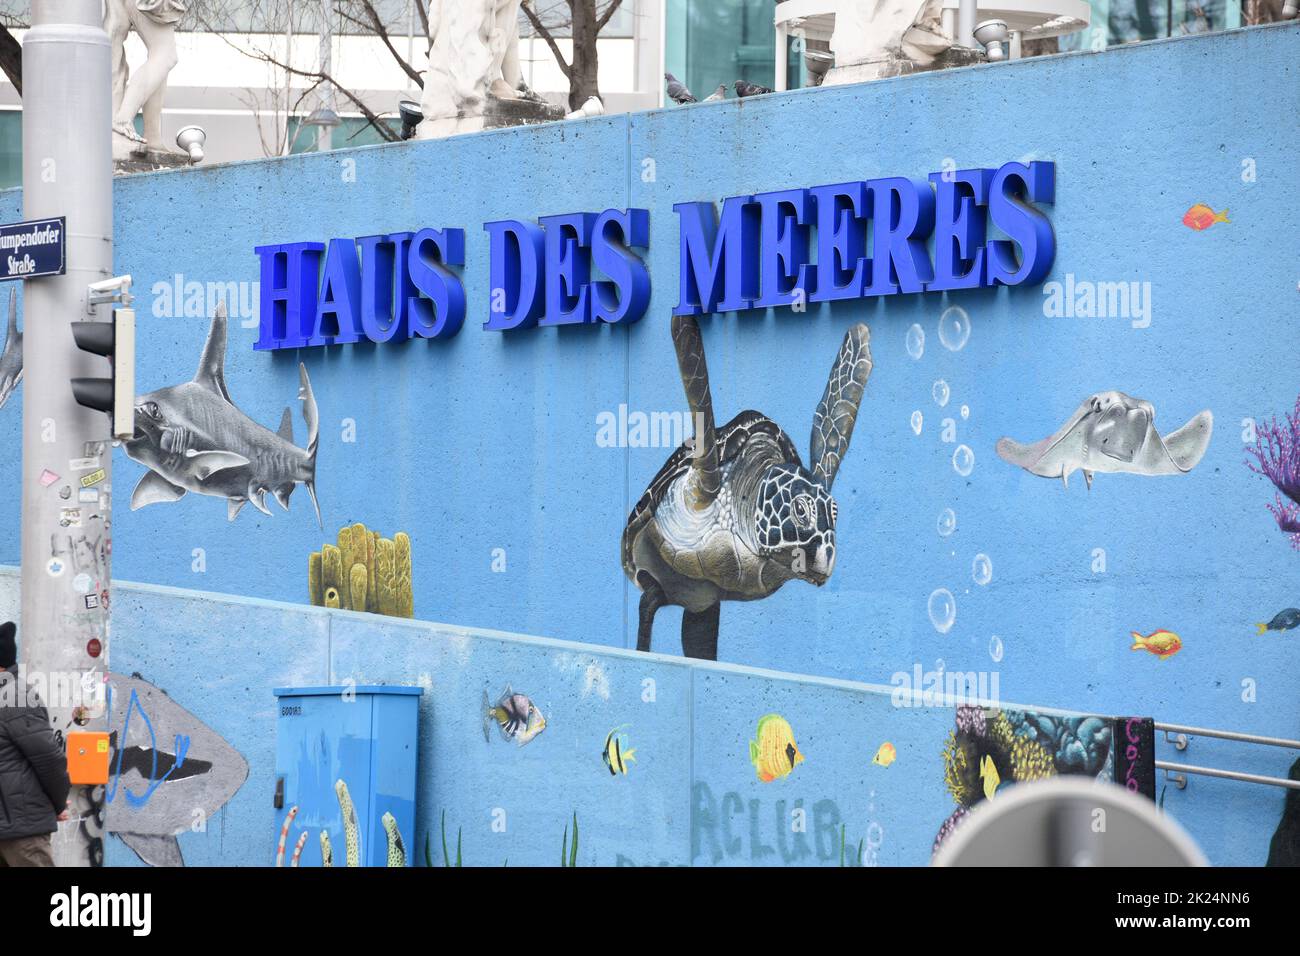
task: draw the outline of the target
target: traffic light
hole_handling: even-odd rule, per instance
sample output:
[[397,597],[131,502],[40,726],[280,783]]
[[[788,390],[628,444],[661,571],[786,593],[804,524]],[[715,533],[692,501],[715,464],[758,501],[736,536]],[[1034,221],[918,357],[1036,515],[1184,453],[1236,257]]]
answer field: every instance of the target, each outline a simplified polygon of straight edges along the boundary
[[110,414],[113,438],[124,440],[134,435],[134,358],[135,334],[134,309],[118,308],[112,312],[112,319],[107,322],[79,321],[71,324],[74,339],[78,349],[109,358],[111,365],[111,378],[75,378],[71,380],[73,394],[78,404]]

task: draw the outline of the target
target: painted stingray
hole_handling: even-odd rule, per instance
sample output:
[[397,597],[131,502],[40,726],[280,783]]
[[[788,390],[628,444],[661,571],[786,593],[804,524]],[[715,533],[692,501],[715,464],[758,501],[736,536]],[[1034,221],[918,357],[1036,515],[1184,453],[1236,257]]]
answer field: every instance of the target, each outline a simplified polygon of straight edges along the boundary
[[0,356],[0,409],[4,406],[10,396],[22,379],[23,371],[23,356],[22,352],[23,338],[17,326],[16,290],[10,290],[7,333],[4,349]]
[[174,701],[163,691],[137,675],[110,674],[109,680],[112,696],[109,718],[112,735],[109,784],[106,791],[104,829],[122,839],[144,862],[156,866],[184,866],[176,835],[190,831],[200,809],[205,820],[220,810],[242,786],[248,775],[248,762],[224,738]]
[[1155,410],[1151,403],[1116,390],[1096,393],[1084,401],[1066,423],[1052,436],[1029,446],[1005,437],[999,440],[995,449],[1001,458],[1038,476],[1061,479],[1067,488],[1069,475],[1081,469],[1090,488],[1095,473],[1127,473],[1143,475],[1170,475],[1187,473],[1199,463],[1207,448],[1211,437],[1213,419],[1210,410],[1202,411],[1179,429],[1162,437],[1154,426]]
[[228,499],[228,519],[232,521],[247,502],[269,516],[265,498],[269,491],[285,511],[297,482],[305,485],[311,498],[319,525],[322,521],[314,487],[318,434],[318,411],[305,366],[300,363],[299,397],[308,431],[307,448],[294,446],[291,410],[285,409],[278,431],[272,432],[253,421],[231,401],[224,378],[224,359],[227,337],[227,320],[224,303],[217,307],[194,380],[149,393],[136,399],[134,437],[124,444],[129,457],[150,468],[135,487],[131,501],[132,511],[153,503],[176,501],[188,491]]

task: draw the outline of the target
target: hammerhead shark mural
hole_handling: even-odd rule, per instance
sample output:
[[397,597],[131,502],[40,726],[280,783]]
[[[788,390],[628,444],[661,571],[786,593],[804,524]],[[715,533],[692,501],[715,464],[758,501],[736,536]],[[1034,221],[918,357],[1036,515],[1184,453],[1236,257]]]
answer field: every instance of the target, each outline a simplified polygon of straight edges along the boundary
[[228,499],[228,519],[232,521],[247,502],[269,516],[265,498],[269,491],[286,511],[295,484],[302,483],[310,495],[319,525],[322,519],[314,488],[319,416],[305,365],[299,364],[300,384],[298,395],[309,434],[306,449],[294,445],[291,409],[285,408],[278,431],[270,431],[250,419],[231,401],[224,378],[224,360],[227,338],[227,318],[224,303],[217,307],[194,380],[136,397],[134,437],[124,444],[128,457],[150,468],[134,489],[131,502],[132,511],[153,503],[176,501],[188,491]]
[[22,335],[18,330],[16,296],[15,290],[10,290],[7,333],[4,349],[0,356],[0,409],[3,407],[21,380],[23,371]]

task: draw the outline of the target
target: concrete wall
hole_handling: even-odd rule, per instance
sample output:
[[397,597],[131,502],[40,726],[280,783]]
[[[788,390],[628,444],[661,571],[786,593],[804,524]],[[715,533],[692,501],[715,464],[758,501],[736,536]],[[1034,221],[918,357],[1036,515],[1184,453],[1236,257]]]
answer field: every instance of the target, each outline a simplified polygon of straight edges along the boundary
[[[124,504],[143,469],[119,455],[114,572],[124,579],[293,602],[307,601],[307,557],[349,522],[412,537],[415,617],[590,643],[593,657],[635,645],[637,592],[620,569],[619,540],[628,512],[671,449],[600,447],[595,437],[602,412],[686,412],[667,327],[678,279],[676,202],[827,183],[1038,158],[1057,163],[1056,261],[1046,287],[912,296],[706,318],[702,323],[720,421],[753,407],[777,420],[801,446],[843,332],[857,320],[870,324],[875,365],[851,448],[837,480],[839,559],[824,589],[793,582],[767,600],[722,607],[720,661],[880,685],[918,665],[998,675],[1002,697],[1090,713],[1140,713],[1175,722],[1297,737],[1296,630],[1255,630],[1299,601],[1292,572],[1300,558],[1268,509],[1276,488],[1245,465],[1261,426],[1296,407],[1293,332],[1297,271],[1287,243],[1300,226],[1293,164],[1297,26],[1279,26],[836,88],[457,138],[131,178],[115,183],[116,267],[138,281],[140,393],[191,379],[208,327],[207,309],[176,307],[153,283],[255,283],[257,244],[447,226],[466,229],[469,320],[454,340],[271,355],[253,352],[256,318],[234,310],[225,374],[236,406],[271,429],[290,405],[301,445],[296,362],[306,362],[321,409],[318,481],[323,531],[300,488],[287,514],[245,511],[228,523],[224,500],[194,495],[130,513]],[[133,620],[128,599],[115,608],[114,668],[136,659],[150,680],[184,695],[199,717],[252,722],[271,684],[356,671],[398,682],[429,672],[457,646],[402,624],[301,611],[305,629],[244,630],[236,621],[199,627],[172,606],[182,640],[133,646],[132,633],[169,634],[161,621]],[[636,326],[489,334],[486,220],[631,206],[650,209],[653,300]],[[1054,433],[1086,397],[1113,388],[1153,403],[1162,435],[1208,409],[1216,424],[1206,455],[1188,475],[1099,474],[1089,492],[1078,474],[1068,490],[1000,459],[994,448],[1003,435],[1030,442]],[[1260,862],[1281,808],[1280,791],[1199,778],[1165,805],[1209,821],[1197,834],[1218,862]],[[1136,282],[1151,320],[1051,315],[1050,283]],[[705,675],[740,739],[769,707],[759,697],[738,707],[747,678],[652,659],[667,688]],[[1197,740],[1187,760],[1285,776],[1291,754]],[[1131,649],[1130,631],[1178,633],[1183,649],[1168,661]],[[18,494],[0,502],[0,560],[18,560]],[[938,320],[950,304],[968,313],[972,333],[959,351],[942,345]],[[944,587],[956,600],[956,624],[941,634],[927,610],[931,593]],[[22,388],[0,413],[0,440],[17,449]],[[571,799],[532,810],[554,844]],[[675,610],[659,616],[654,650],[677,653]],[[1181,221],[1200,202],[1231,219],[1198,232]],[[558,671],[530,667],[538,699],[560,694]],[[251,711],[241,715],[216,693],[244,679]],[[507,668],[485,664],[471,692],[515,680]],[[716,779],[715,795],[735,791],[748,770],[743,762]],[[20,194],[0,193],[0,221],[20,219]],[[869,824],[865,809],[837,796],[850,829]],[[20,462],[0,458],[0,487],[18,488]],[[226,734],[237,746],[261,746],[250,722]],[[936,789],[932,811],[907,797],[930,830],[946,796]],[[958,444],[974,451],[969,476],[951,465]],[[647,863],[645,840],[628,838],[618,851]],[[499,749],[501,761],[537,760],[531,747]],[[914,323],[927,334],[920,359],[906,347]],[[991,581],[971,580],[978,554],[991,559]],[[490,798],[476,791],[472,806],[434,799],[470,816]],[[937,530],[945,508],[956,513],[955,534]],[[651,667],[613,653],[609,669]],[[943,740],[930,734],[923,759],[935,760]],[[304,659],[290,653],[303,641],[319,643]],[[677,807],[638,821],[681,819]],[[823,722],[828,748],[844,746]]]
[[[272,865],[282,816],[274,811],[277,710],[272,687],[396,683],[421,686],[416,833],[403,836],[418,865],[424,865],[426,838],[440,866],[443,812],[452,857],[459,832],[464,865],[555,865],[574,814],[579,822],[578,865],[841,865],[841,828],[847,865],[925,865],[940,828],[956,808],[944,778],[955,725],[952,706],[898,706],[891,688],[523,636],[123,582],[115,591],[113,672],[141,677],[195,717],[187,758],[194,776],[162,783],[141,802],[153,779],[162,779],[176,750],[158,712],[160,700],[145,701],[125,746],[151,747],[146,726],[157,726],[158,769],[144,778],[114,774],[115,797],[105,804],[108,831],[148,830],[154,805],[173,803],[185,811],[176,842],[186,865]],[[1190,802],[1180,816],[1218,863],[1261,863],[1269,833],[1260,830],[1245,840],[1223,841],[1224,809]],[[524,747],[484,733],[484,693],[494,702],[507,685],[531,697],[548,726]],[[776,713],[788,721],[802,760],[783,778],[760,781],[748,750],[760,716]],[[209,779],[230,769],[213,736],[229,742],[247,764],[247,780],[222,807],[206,805]],[[636,752],[625,773],[611,774],[601,755],[607,735],[618,727]],[[1114,764],[1109,731],[1089,742],[1088,775],[1110,782]],[[17,569],[0,567],[0,618],[18,611]],[[118,835],[105,838],[108,866],[140,863]],[[209,806],[202,832],[193,832],[188,816],[197,805]],[[1003,712],[1026,734],[1019,705],[1003,704]],[[1069,716],[1034,707],[1035,721],[1058,721]],[[872,760],[884,743],[892,744],[897,758]],[[1059,755],[1043,751],[1041,757],[1067,773]],[[339,771],[332,765],[317,770],[326,781]],[[194,768],[194,760],[216,764],[211,771]],[[109,730],[125,732],[121,715]]]

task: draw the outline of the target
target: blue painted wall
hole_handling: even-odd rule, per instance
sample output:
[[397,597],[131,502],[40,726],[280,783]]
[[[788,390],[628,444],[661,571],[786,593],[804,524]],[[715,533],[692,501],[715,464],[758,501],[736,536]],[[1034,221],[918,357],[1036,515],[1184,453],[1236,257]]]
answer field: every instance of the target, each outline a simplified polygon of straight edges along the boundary
[[[458,832],[465,866],[558,865],[566,829],[576,814],[580,833],[577,865],[839,865],[842,825],[848,864],[878,865],[925,865],[939,829],[956,805],[945,786],[943,750],[955,720],[952,706],[895,706],[891,688],[502,633],[121,582],[115,592],[113,672],[139,673],[240,751],[248,765],[248,779],[224,808],[207,818],[203,832],[181,832],[177,838],[186,865],[273,865],[283,812],[274,810],[278,686],[403,684],[421,687],[415,832],[402,834],[418,865],[424,865],[427,838],[434,865],[443,865],[441,826],[445,811],[450,856],[454,859]],[[1257,828],[1244,840],[1224,838],[1225,811],[1203,791],[1180,803],[1171,789],[1167,805],[1218,863],[1261,863],[1281,801],[1260,801]],[[760,783],[748,751],[759,718],[773,712],[788,719],[803,761],[785,778]],[[483,733],[485,692],[494,703],[507,684],[529,695],[548,723],[525,747]],[[621,727],[636,755],[626,775],[611,775],[601,757],[606,735]],[[161,787],[150,799],[202,801],[202,774]],[[14,568],[0,568],[0,616],[18,614],[18,575]],[[111,829],[131,831],[137,812],[120,793],[106,808]],[[117,838],[107,838],[107,865],[138,865],[138,857]],[[317,819],[312,822],[304,865],[318,865]],[[873,764],[873,754],[888,740],[898,755],[889,767]],[[335,865],[343,865],[343,842],[336,828],[332,837]],[[329,787],[333,764],[314,770]],[[285,845],[291,855],[302,820]],[[212,757],[196,748],[189,758]],[[1111,779],[1108,759],[1100,777]]]
[[[702,322],[719,418],[757,407],[783,425],[805,452],[811,415],[843,332],[856,320],[870,324],[875,365],[851,449],[837,481],[839,558],[831,582],[819,590],[795,582],[765,601],[722,608],[721,661],[879,684],[917,664],[998,673],[1002,698],[1097,713],[1148,713],[1162,720],[1296,737],[1300,716],[1294,682],[1298,631],[1255,633],[1254,624],[1299,603],[1296,553],[1265,508],[1274,489],[1244,466],[1243,421],[1281,415],[1295,406],[1296,202],[1293,119],[1300,111],[1296,26],[1280,26],[750,100],[119,180],[115,192],[117,270],[136,276],[141,335],[136,377],[141,392],[190,379],[209,324],[205,316],[157,316],[150,286],[178,274],[204,283],[257,280],[256,244],[454,225],[466,229],[469,320],[454,340],[271,355],[251,350],[257,331],[233,321],[225,374],[236,405],[272,429],[290,405],[301,444],[296,361],[306,361],[321,409],[318,487],[326,530],[322,534],[300,489],[288,514],[245,511],[228,524],[223,500],[196,497],[116,515],[115,572],[120,578],[305,603],[307,555],[351,521],[412,536],[416,617],[622,648],[634,645],[637,595],[619,567],[619,536],[631,507],[669,450],[597,447],[597,416],[625,404],[635,411],[685,412],[667,326],[677,295],[677,223],[671,203],[850,180],[1037,158],[1057,163],[1056,263],[1049,280],[1149,281],[1153,318],[1146,329],[1124,319],[1047,318],[1042,289],[1020,288],[711,317]],[[614,207],[650,209],[653,298],[646,318],[633,327],[484,334],[489,289],[484,221]],[[305,628],[206,634],[132,648],[129,605],[116,605],[113,667],[136,655],[159,686],[248,686],[254,702],[274,683],[324,681],[325,655],[293,656],[291,649],[324,640],[346,666],[402,682],[454,650],[455,641],[421,649],[408,625],[338,616],[332,638],[324,615],[304,611]],[[1032,442],[1053,432],[1087,395],[1115,388],[1153,402],[1162,433],[1209,408],[1216,426],[1206,458],[1186,477],[1099,475],[1091,491],[1033,476],[996,457],[1000,436]],[[1197,779],[1186,798],[1217,821],[1200,835],[1219,862],[1259,862],[1282,805],[1277,791]],[[1285,776],[1289,755],[1199,741],[1195,761]],[[1168,662],[1130,651],[1129,631],[1180,633],[1185,649]],[[953,303],[967,311],[973,331],[959,352],[939,343],[938,318]],[[18,561],[18,494],[0,503],[0,560]],[[943,635],[930,623],[926,598],[939,587],[956,595],[956,626]],[[1194,232],[1180,218],[1196,202],[1230,211],[1231,222]],[[0,413],[0,438],[18,448],[21,390]],[[739,728],[767,711],[734,678]],[[675,611],[660,613],[655,650],[677,653]],[[122,503],[143,470],[119,454],[114,479]],[[958,442],[974,450],[973,472],[958,476],[950,461]],[[913,360],[904,342],[914,322],[926,331],[925,354]],[[18,456],[0,459],[0,486],[18,488]],[[0,221],[20,218],[20,194],[0,193]],[[496,762],[474,767],[484,786],[506,787]],[[992,582],[972,583],[972,558],[990,556]],[[656,661],[665,685],[701,673]],[[622,852],[643,862],[648,842],[630,830]],[[684,810],[680,802],[628,826],[656,826]],[[568,811],[531,791],[539,821]],[[946,507],[957,514],[957,532],[941,538],[935,522]],[[226,738],[258,748],[251,722]],[[500,752],[502,761],[544,759],[527,748]],[[494,684],[514,680],[504,645]],[[953,418],[956,442],[941,441],[941,419]],[[950,387],[945,408],[931,396],[937,380]],[[506,572],[491,570],[495,548],[505,549]],[[919,437],[908,424],[914,410],[925,418]],[[357,441],[341,441],[350,418]],[[529,687],[543,698],[561,686]]]

